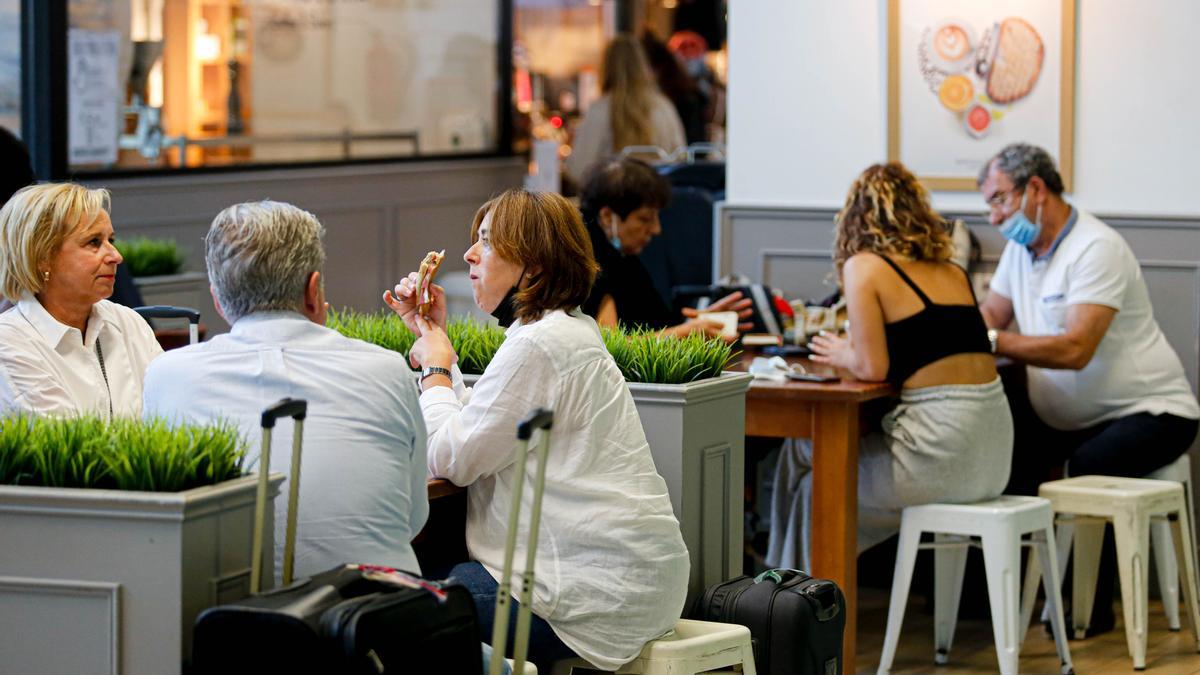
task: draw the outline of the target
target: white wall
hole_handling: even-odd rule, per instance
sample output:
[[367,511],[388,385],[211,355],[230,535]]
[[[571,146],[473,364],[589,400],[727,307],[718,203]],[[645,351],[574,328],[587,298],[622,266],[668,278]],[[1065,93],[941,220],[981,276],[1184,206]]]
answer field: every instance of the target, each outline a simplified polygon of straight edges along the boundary
[[[886,0],[754,0],[729,3],[729,106],[727,199],[732,203],[821,207],[839,207],[851,180],[868,164],[886,159]],[[1200,150],[1200,81],[1196,74],[1195,30],[1200,24],[1200,3],[1192,0],[1081,0],[1077,6],[1077,51],[1074,202],[1091,211],[1105,214],[1200,215],[1200,165],[1194,155]],[[942,209],[982,209],[982,203],[975,193],[936,193],[935,205]]]

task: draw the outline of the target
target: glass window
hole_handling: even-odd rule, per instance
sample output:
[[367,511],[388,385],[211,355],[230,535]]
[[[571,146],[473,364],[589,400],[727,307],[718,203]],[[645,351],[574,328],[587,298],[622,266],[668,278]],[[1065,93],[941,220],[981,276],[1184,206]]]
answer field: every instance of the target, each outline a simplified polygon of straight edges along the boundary
[[72,170],[88,170],[214,166],[496,152],[498,148],[498,41],[501,0],[70,0],[68,46],[68,162]]
[[0,126],[9,130],[17,136],[21,135],[21,30],[20,26],[21,8],[21,0],[0,0]]

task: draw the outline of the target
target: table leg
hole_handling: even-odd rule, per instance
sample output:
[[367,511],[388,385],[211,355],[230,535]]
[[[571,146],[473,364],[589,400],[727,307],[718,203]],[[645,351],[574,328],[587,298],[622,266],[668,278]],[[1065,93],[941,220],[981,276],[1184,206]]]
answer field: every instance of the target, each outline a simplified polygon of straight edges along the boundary
[[812,419],[813,461],[812,575],[832,579],[840,585],[846,599],[847,613],[843,652],[843,673],[855,673],[857,594],[857,489],[859,421],[858,403],[820,402],[813,407]]

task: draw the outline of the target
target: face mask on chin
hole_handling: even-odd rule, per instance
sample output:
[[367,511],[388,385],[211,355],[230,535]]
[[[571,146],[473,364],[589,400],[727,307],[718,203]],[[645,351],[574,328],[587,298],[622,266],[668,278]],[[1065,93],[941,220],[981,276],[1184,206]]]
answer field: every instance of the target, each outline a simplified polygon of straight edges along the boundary
[[503,328],[507,328],[514,322],[515,318],[514,300],[516,294],[519,290],[520,279],[525,276],[525,269],[523,268],[521,274],[516,282],[508,291],[497,306],[490,314],[497,319],[499,326]]
[[1007,239],[1023,246],[1028,246],[1037,239],[1041,231],[1041,204],[1037,207],[1036,222],[1031,222],[1025,214],[1025,209],[1027,190],[1022,194],[1021,202],[1019,208],[1002,223],[999,229],[1000,233]]

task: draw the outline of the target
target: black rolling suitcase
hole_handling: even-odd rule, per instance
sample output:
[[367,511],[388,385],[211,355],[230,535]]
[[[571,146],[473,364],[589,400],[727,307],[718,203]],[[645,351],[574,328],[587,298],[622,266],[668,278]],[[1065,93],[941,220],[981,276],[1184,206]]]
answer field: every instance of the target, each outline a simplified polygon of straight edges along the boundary
[[845,600],[841,591],[833,581],[813,578],[798,570],[778,569],[765,572],[756,577],[744,576],[710,586],[696,602],[690,615],[692,619],[738,624],[748,627],[752,635],[757,672],[773,675],[841,675],[843,638],[846,616]]
[[[194,631],[192,672],[205,674],[314,672],[319,673],[458,673],[482,675],[479,631],[473,598],[465,588],[453,583],[429,582],[390,568],[367,565],[346,565],[291,583],[295,538],[295,518],[298,495],[299,455],[306,402],[285,399],[263,412],[263,447],[260,463],[260,485],[256,514],[251,590],[254,595],[239,601],[211,608],[199,614]],[[264,553],[262,549],[271,430],[277,417],[292,416],[296,422],[289,490],[288,522],[283,574],[284,587],[257,595]]]

